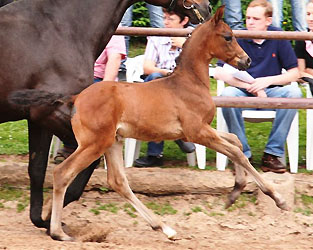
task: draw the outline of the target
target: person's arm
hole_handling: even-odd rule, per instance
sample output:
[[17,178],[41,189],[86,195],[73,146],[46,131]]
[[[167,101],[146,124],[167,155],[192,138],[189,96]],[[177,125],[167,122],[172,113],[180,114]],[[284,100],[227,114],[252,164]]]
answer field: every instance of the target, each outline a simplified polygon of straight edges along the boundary
[[251,84],[247,82],[245,82],[234,77],[226,70],[221,67],[216,67],[215,72],[214,78],[218,80],[221,80],[232,86],[245,89],[250,92],[255,95],[259,97],[267,97],[267,96],[264,90],[262,90],[254,92],[249,91],[248,90],[249,87],[250,89]]
[[231,75],[228,71],[221,67],[216,67],[215,72],[214,78],[218,80],[221,80],[228,83],[229,85],[240,88],[244,88],[245,89],[249,87],[250,85],[250,83],[245,82],[236,78]]
[[159,50],[158,50],[160,42],[160,38],[156,37],[148,37],[148,40],[147,45],[145,50],[143,68],[144,74],[148,75],[154,73],[160,73],[164,76],[165,76],[171,73],[171,71],[166,69],[162,69],[157,67],[158,57],[159,59],[160,54]]
[[154,73],[160,73],[164,76],[165,76],[171,73],[171,71],[166,69],[163,69],[156,67],[156,63],[152,60],[146,59],[145,58],[143,66],[144,72],[144,74],[148,75]]
[[288,70],[284,73],[279,75],[263,77],[256,78],[254,82],[247,88],[247,92],[248,91],[252,93],[255,93],[266,88],[271,85],[283,85],[281,86],[291,83],[289,82],[297,81],[300,75],[297,67]]
[[300,76],[299,77],[299,82],[304,82],[300,79],[303,77],[306,77],[313,78],[313,69],[306,68],[306,66],[305,59],[299,58],[298,59],[298,67]]
[[171,40],[172,46],[180,48],[184,47],[183,46],[183,45],[187,39],[188,38],[182,37],[171,37]]
[[104,76],[103,81],[115,81],[118,75],[119,68],[121,63],[122,55],[119,53],[113,53],[108,56],[108,60],[107,62]]

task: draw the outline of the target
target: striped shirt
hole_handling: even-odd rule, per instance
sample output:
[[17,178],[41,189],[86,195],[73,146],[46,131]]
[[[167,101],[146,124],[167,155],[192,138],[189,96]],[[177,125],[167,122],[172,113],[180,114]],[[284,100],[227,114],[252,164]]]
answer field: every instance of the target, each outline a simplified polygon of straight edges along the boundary
[[170,50],[172,46],[171,42],[170,37],[161,37],[151,36],[146,38],[148,39],[148,40],[144,56],[146,60],[150,60],[155,62],[157,68],[170,70],[172,71],[176,67],[176,63],[175,60],[179,55],[181,51],[181,48],[177,48],[174,50]]

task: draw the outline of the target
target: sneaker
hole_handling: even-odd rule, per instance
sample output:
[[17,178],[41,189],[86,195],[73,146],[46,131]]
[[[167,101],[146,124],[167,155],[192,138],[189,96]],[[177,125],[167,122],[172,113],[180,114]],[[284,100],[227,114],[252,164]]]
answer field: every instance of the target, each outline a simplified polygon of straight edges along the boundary
[[126,77],[126,70],[124,69],[120,69],[118,73],[118,80],[121,81],[126,81],[127,80]]
[[76,150],[71,148],[65,147],[62,148],[57,151],[56,157],[55,155],[54,159],[54,163],[56,164],[60,164],[61,163],[73,153]]
[[163,156],[145,156],[147,157],[142,157],[136,160],[135,159],[134,166],[137,167],[147,167],[162,166],[163,164]]
[[184,153],[191,153],[195,151],[195,145],[193,143],[189,142],[185,142],[179,139],[180,140],[175,140],[175,142]]
[[262,164],[261,168],[263,172],[268,172],[270,171],[276,173],[284,173],[286,172],[286,168],[278,158],[280,157],[275,156],[270,154],[264,153],[263,157],[262,158]]

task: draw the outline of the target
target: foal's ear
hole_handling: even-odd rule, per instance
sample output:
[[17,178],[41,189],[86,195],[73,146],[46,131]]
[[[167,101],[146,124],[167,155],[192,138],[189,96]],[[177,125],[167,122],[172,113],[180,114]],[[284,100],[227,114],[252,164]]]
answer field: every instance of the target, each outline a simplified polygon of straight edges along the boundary
[[219,7],[216,12],[214,16],[213,17],[213,22],[215,25],[218,24],[219,21],[222,20],[224,13],[225,5],[223,5]]

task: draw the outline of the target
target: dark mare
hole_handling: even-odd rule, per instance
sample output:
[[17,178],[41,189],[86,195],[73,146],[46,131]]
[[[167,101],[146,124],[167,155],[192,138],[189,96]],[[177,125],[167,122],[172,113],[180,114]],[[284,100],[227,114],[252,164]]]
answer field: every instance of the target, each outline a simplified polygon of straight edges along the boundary
[[0,7],[1,7],[10,3],[14,1],[12,0],[0,0]]
[[[53,106],[47,107],[38,106],[27,108],[8,103],[8,95],[14,91],[26,89],[36,89],[66,95],[77,94],[90,85],[93,81],[93,66],[95,59],[99,56],[117,27],[126,9],[137,0],[19,0],[0,8],[0,118],[0,122],[14,121],[24,119],[28,120],[29,146],[29,162],[28,171],[30,178],[31,193],[30,202],[30,216],[32,223],[38,227],[49,227],[50,222],[42,220],[43,192],[43,186],[47,164],[49,148],[53,134],[57,135],[61,140],[75,140],[70,123],[69,108],[65,104],[56,111]],[[148,3],[173,9],[188,15],[193,23],[198,23],[199,19],[210,17],[211,8],[208,0],[147,0]],[[95,161],[90,167],[80,173],[67,190],[64,206],[80,197],[96,165]]]

